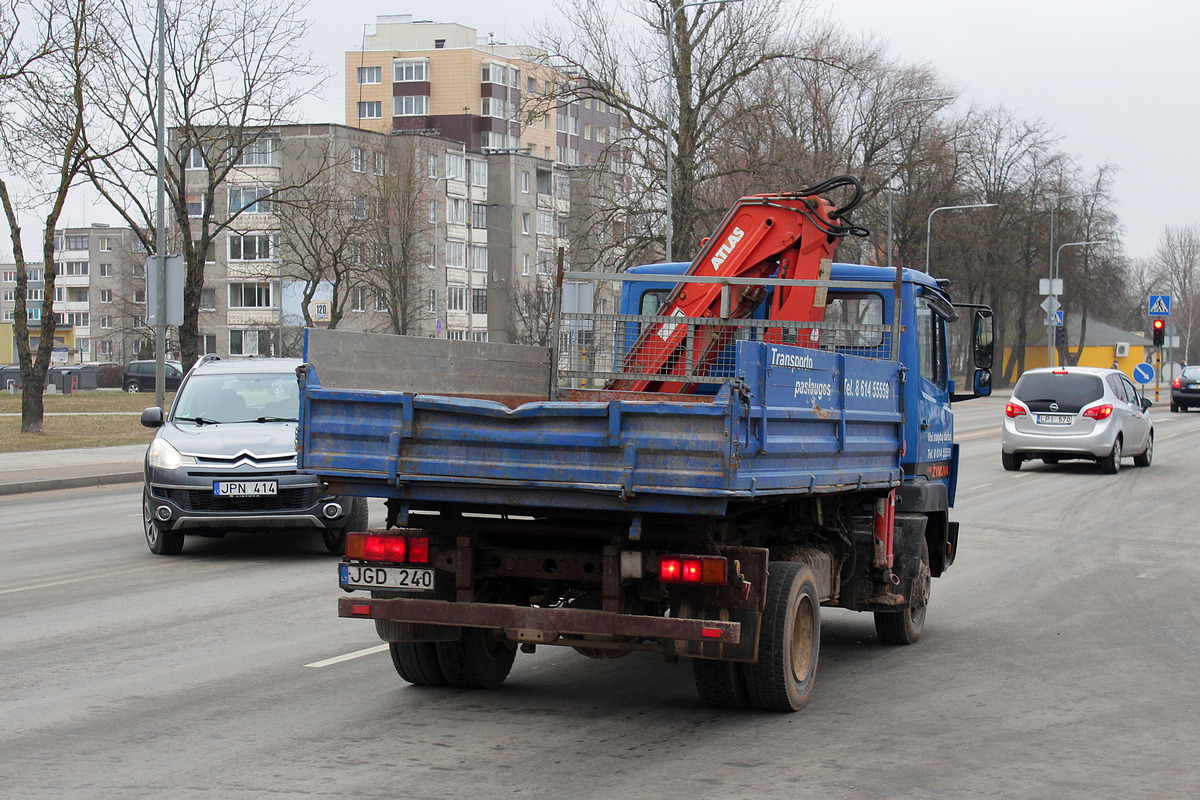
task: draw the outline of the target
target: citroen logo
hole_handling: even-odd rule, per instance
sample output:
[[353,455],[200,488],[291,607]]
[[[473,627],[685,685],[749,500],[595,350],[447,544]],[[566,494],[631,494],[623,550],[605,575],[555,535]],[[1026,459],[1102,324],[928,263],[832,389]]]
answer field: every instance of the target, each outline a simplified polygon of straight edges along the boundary
[[1059,410],[1059,406],[1056,402],[1052,402],[1048,408],[1052,411],[1057,411]]

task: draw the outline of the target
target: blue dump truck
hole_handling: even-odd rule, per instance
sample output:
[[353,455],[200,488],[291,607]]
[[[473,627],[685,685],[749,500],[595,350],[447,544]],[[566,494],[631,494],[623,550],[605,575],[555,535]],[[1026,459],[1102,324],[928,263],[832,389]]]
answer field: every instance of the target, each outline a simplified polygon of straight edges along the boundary
[[[955,561],[960,530],[951,517],[958,463],[950,401],[989,394],[993,314],[984,306],[954,306],[945,287],[921,272],[835,263],[825,258],[804,277],[697,274],[697,263],[730,240],[719,233],[694,263],[650,265],[617,275],[566,273],[581,310],[559,313],[552,347],[308,330],[301,380],[300,468],[317,474],[335,493],[387,498],[387,528],[349,534],[339,572],[341,617],[373,620],[401,678],[416,685],[494,688],[506,679],[517,652],[558,644],[599,659],[646,651],[690,659],[700,697],[717,706],[794,712],[806,703],[813,688],[820,642],[820,606],[872,612],[882,642],[910,645],[921,636],[932,581]],[[712,313],[679,313],[680,303],[711,289]],[[814,313],[775,315],[798,288]],[[647,356],[649,343],[671,339],[672,351],[659,359]]]

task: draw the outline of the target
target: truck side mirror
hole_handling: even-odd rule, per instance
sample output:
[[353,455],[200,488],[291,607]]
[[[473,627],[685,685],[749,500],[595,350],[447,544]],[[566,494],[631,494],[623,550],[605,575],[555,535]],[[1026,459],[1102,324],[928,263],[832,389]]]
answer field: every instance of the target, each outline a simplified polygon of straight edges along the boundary
[[991,395],[991,371],[988,369],[976,369],[974,376],[974,393],[976,397],[986,397]]
[[[988,309],[976,309],[974,318],[973,335],[974,364],[978,370],[990,370],[993,365],[994,331],[994,318],[992,312]],[[987,381],[990,388],[990,373]]]

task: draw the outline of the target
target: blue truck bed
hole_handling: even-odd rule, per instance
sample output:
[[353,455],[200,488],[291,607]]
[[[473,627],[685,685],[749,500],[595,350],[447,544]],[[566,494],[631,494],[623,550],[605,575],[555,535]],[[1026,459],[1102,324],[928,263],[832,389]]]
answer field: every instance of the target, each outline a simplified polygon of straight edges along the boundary
[[322,355],[306,347],[307,368],[301,390],[300,467],[356,494],[400,498],[416,510],[424,504],[454,503],[480,510],[544,512],[555,509],[720,515],[735,501],[776,496],[893,487],[901,482],[902,417],[899,367],[895,362],[757,341],[736,342],[735,377],[707,399],[614,399],[603,393],[574,392],[572,400],[535,400],[510,407],[506,402],[423,391],[385,391],[321,386]]

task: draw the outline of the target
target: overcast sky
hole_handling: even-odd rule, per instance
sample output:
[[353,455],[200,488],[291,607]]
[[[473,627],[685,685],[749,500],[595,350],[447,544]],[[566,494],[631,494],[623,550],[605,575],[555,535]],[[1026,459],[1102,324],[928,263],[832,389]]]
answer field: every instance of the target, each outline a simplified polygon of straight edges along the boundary
[[[1196,97],[1200,79],[1200,4],[1189,0],[1145,0],[1135,3],[1106,0],[969,0],[952,4],[942,0],[815,0],[817,13],[827,14],[848,32],[873,34],[888,43],[892,53],[906,62],[927,63],[961,93],[963,107],[1004,105],[1023,118],[1045,120],[1061,135],[1061,149],[1077,157],[1085,173],[1106,162],[1119,166],[1113,192],[1124,231],[1125,251],[1134,258],[1151,255],[1165,225],[1192,224],[1200,220],[1193,197],[1200,178],[1200,152],[1194,141],[1200,126]],[[309,0],[314,27],[309,45],[332,74],[324,103],[313,104],[311,122],[344,122],[343,53],[361,46],[364,24],[373,26],[377,14],[412,14],[414,18],[463,24],[508,43],[529,43],[531,24],[559,16],[555,0],[426,2],[384,3],[355,0]],[[73,225],[96,218],[97,208],[82,206],[82,197],[67,210]]]

